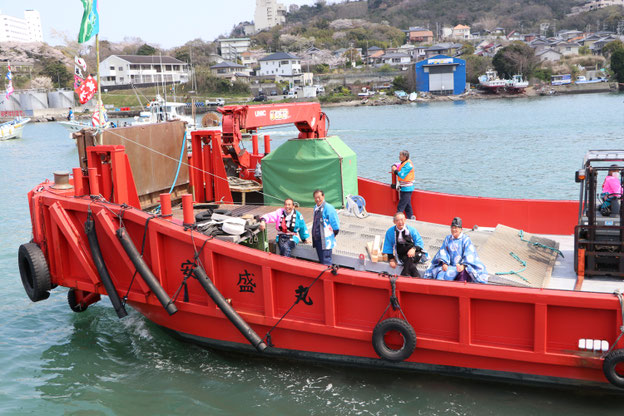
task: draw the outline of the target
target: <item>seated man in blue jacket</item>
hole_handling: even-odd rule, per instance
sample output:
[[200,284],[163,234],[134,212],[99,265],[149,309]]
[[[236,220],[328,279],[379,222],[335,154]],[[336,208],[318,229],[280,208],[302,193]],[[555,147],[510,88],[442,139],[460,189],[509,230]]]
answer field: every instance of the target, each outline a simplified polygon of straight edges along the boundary
[[392,268],[396,268],[397,264],[403,264],[402,276],[421,277],[416,267],[424,253],[425,257],[427,253],[423,251],[423,241],[420,235],[416,229],[406,224],[406,218],[404,212],[397,212],[394,216],[394,222],[395,226],[389,228],[386,233],[382,253],[387,254],[389,259],[389,263]]

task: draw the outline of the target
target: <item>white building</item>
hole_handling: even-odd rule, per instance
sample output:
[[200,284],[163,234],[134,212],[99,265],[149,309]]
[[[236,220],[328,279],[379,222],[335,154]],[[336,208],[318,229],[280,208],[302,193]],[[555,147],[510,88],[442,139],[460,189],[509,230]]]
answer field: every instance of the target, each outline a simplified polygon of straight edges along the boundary
[[287,10],[285,6],[275,0],[256,0],[256,7],[254,17],[254,23],[256,32],[264,30],[285,22],[285,15]]
[[102,87],[118,85],[162,83],[186,83],[189,79],[188,64],[172,57],[166,56],[119,55],[111,55],[100,63],[101,83]]
[[249,49],[250,43],[250,38],[230,38],[228,39],[218,39],[220,56],[225,60],[236,62],[236,60],[241,58],[241,54]]
[[18,42],[22,43],[33,42],[43,42],[43,36],[40,16],[38,11],[34,10],[24,10],[24,19],[2,14],[0,10],[0,42]]
[[301,58],[295,56],[284,52],[278,52],[267,56],[258,60],[260,64],[260,69],[258,73],[259,76],[285,76],[287,77],[301,74]]

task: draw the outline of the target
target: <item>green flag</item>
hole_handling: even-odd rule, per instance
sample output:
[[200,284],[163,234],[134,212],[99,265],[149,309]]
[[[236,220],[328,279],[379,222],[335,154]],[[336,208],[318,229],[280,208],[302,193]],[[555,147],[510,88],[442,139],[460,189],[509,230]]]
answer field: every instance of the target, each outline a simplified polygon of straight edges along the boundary
[[84,10],[79,33],[78,38],[78,43],[83,43],[89,41],[91,37],[99,33],[99,17],[97,9],[97,0],[81,0]]

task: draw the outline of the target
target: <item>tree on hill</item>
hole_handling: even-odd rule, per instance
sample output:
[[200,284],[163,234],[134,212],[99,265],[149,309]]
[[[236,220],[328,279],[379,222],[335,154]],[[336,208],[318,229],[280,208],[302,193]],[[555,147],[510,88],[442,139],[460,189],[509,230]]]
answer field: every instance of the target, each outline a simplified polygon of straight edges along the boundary
[[156,48],[153,47],[147,44],[142,44],[138,49],[136,53],[138,55],[144,55],[148,56],[151,55],[155,55],[157,51]]
[[486,70],[492,65],[492,60],[488,57],[476,55],[470,55],[463,57],[466,61],[466,80],[472,84],[478,84],[478,77],[483,74],[485,74]]
[[539,60],[535,55],[535,51],[529,46],[521,42],[514,42],[509,45],[500,49],[493,58],[492,63],[499,75],[509,78],[516,74],[523,74],[526,79],[530,78],[533,72],[539,65]]
[[60,88],[65,87],[69,85],[70,80],[73,80],[73,75],[62,62],[57,61],[53,60],[46,60],[44,64],[41,74],[46,76],[51,79],[54,84]]
[[624,83],[624,48],[615,50],[611,56],[610,66],[611,64],[611,69],[614,73],[616,78],[619,83]]

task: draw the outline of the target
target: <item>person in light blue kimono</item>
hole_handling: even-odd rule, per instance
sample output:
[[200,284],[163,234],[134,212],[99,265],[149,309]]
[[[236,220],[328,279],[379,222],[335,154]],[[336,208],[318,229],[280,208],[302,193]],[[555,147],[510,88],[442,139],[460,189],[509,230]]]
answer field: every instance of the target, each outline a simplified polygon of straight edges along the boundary
[[446,237],[440,249],[431,261],[431,265],[426,271],[424,277],[429,279],[467,281],[469,282],[488,283],[488,273],[485,266],[478,257],[474,246],[469,237],[463,233],[462,222],[461,217],[455,217],[451,224],[451,234]]
[[313,246],[316,250],[320,263],[326,265],[332,265],[332,250],[336,244],[336,237],[339,231],[339,220],[335,208],[330,204],[325,201],[324,191],[316,189],[313,194],[315,202],[312,232],[312,238]]

